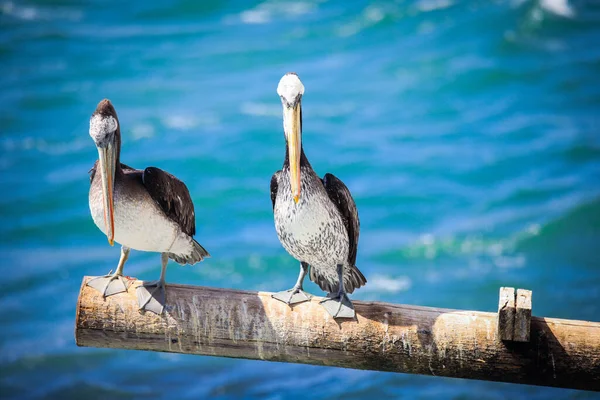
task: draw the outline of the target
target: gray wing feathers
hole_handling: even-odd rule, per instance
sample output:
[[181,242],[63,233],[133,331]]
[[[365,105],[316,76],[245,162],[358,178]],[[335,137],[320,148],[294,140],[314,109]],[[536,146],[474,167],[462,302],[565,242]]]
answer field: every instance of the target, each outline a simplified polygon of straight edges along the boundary
[[[347,293],[351,294],[356,289],[366,284],[367,280],[361,272],[356,266],[352,265],[345,269],[344,280],[344,288]],[[316,269],[311,267],[309,274],[310,280],[317,284],[321,289],[329,293],[337,293],[338,289],[338,282],[330,280],[324,275],[319,274]]]
[[[357,251],[360,229],[360,223],[357,208],[349,190],[343,182],[333,175],[328,173],[324,177],[322,181],[329,198],[336,206],[341,215],[348,233],[349,243],[348,266],[344,275],[344,285],[345,289],[348,293],[352,293],[356,289],[366,284],[367,280],[361,272],[356,266],[356,261]],[[313,280],[313,270],[311,267],[311,279],[323,289],[332,292],[332,284],[322,277],[315,275]]]
[[360,225],[357,208],[349,190],[343,182],[333,175],[328,173],[324,177],[322,181],[330,200],[335,204],[342,217],[348,233],[349,239],[349,248],[348,263],[353,266],[356,264],[357,247],[359,237]]

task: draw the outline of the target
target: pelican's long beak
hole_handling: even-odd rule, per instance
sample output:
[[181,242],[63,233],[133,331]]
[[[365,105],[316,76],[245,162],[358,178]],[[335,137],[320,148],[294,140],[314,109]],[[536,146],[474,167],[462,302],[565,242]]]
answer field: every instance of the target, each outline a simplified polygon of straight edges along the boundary
[[295,202],[298,203],[300,196],[301,187],[300,166],[301,148],[302,150],[301,139],[301,122],[300,99],[291,106],[284,105],[284,127],[287,139],[290,167],[290,174],[292,193]]
[[104,218],[107,238],[110,245],[114,245],[114,204],[113,191],[114,187],[116,152],[113,143],[111,143],[105,148],[98,147],[99,159],[99,164],[101,175],[104,212]]

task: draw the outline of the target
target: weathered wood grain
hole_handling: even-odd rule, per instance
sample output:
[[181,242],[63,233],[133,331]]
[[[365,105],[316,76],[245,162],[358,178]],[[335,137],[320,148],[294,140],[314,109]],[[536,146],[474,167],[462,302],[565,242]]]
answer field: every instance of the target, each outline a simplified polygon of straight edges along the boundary
[[271,298],[270,293],[220,289],[167,284],[167,310],[163,316],[139,313],[134,289],[141,283],[136,281],[129,291],[103,299],[97,291],[85,285],[86,277],[82,285],[77,307],[75,336],[78,346],[106,347],[231,357],[443,376],[581,389],[600,391],[600,323],[532,317],[530,343],[503,342],[498,335],[498,314],[371,302],[354,301],[357,314],[357,320],[334,321],[318,303],[319,298],[290,307]]
[[501,340],[512,341],[514,336],[515,303],[515,289],[511,287],[501,287],[500,289],[498,311],[498,326],[499,336]]
[[514,325],[514,331],[513,340],[520,342],[528,342],[530,339],[530,329],[532,310],[532,293],[530,290],[518,289],[516,293],[515,318]]

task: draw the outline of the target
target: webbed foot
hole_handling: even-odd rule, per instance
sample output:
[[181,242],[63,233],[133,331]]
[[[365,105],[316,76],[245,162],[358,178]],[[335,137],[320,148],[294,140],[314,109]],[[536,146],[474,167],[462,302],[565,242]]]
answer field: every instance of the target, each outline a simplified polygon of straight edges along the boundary
[[345,292],[341,292],[334,296],[329,293],[326,299],[321,301],[320,303],[327,311],[333,318],[355,318],[355,313],[354,306]]
[[136,292],[140,309],[140,311],[150,311],[155,313],[160,316],[164,310],[164,307],[166,303],[166,295],[165,284],[163,280],[155,280],[157,281],[145,282],[136,288]]
[[97,290],[105,297],[124,292],[126,292],[130,284],[129,280],[123,276],[119,274],[109,274],[104,276],[94,278],[87,282],[87,286],[89,286]]
[[289,305],[292,305],[300,303],[311,300],[312,296],[300,288],[294,287],[294,288],[284,291],[279,292],[274,294],[272,294],[272,298],[276,299],[285,303]]

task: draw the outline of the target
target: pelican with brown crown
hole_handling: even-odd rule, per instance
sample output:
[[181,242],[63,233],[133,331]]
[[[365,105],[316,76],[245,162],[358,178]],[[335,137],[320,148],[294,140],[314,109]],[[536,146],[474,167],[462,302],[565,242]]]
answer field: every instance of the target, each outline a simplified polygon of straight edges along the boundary
[[130,249],[161,253],[161,274],[158,280],[144,283],[136,289],[140,310],[148,310],[160,315],[163,311],[166,302],[165,278],[167,263],[170,258],[181,264],[195,264],[210,255],[193,237],[195,233],[195,217],[194,206],[186,185],[174,176],[156,167],[149,167],[143,170],[138,170],[121,163],[120,156],[121,141],[120,126],[116,111],[110,101],[106,99],[100,102],[91,117],[89,133],[96,145],[99,157],[90,172],[89,206],[94,223],[106,235],[111,246],[116,242],[121,245],[121,256],[115,272],[89,281],[88,285],[98,290],[104,297],[123,292],[128,290],[128,280],[123,275],[123,268],[129,256]]

